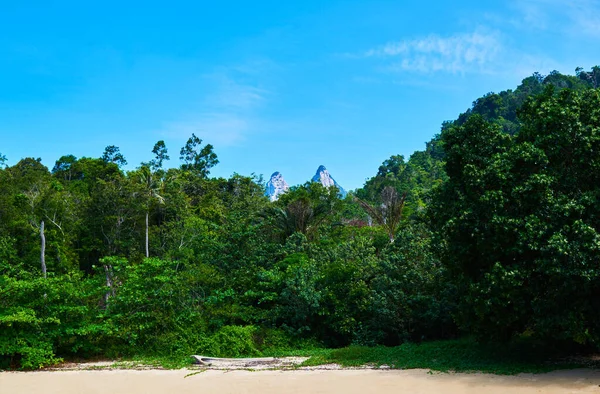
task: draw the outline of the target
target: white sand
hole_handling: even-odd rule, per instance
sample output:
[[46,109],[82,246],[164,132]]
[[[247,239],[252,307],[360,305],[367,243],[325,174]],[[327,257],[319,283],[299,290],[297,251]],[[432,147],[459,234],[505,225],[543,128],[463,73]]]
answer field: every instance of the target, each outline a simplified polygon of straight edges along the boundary
[[538,375],[524,374],[516,376],[502,376],[483,374],[455,374],[429,373],[424,370],[388,370],[384,371],[370,370],[326,370],[264,371],[257,372],[243,371],[233,371],[229,372],[210,370],[191,376],[185,377],[195,371],[183,370],[101,370],[97,371],[0,372],[0,394],[40,393],[49,394],[95,394],[99,393],[124,394],[139,394],[244,393],[274,394],[279,393],[359,393],[363,394],[386,393],[447,393],[451,394],[476,393],[494,394],[499,393],[600,393],[600,370],[583,370],[561,371]]

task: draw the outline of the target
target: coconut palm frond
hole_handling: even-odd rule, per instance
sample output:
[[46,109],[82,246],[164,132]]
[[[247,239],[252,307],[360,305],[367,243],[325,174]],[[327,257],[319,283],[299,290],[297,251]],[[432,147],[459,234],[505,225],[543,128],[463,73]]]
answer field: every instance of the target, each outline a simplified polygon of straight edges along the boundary
[[405,193],[400,197],[396,189],[390,186],[386,186],[381,193],[382,204],[378,207],[374,207],[364,200],[355,197],[355,199],[359,204],[375,222],[385,228],[392,243],[394,242],[396,232],[403,218],[403,211],[405,206],[407,194]]

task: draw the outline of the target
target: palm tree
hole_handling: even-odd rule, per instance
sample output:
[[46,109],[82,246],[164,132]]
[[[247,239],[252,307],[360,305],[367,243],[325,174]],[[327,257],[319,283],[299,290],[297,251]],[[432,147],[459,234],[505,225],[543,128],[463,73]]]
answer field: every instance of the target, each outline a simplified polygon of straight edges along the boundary
[[262,214],[262,216],[270,221],[271,225],[284,240],[295,232],[301,233],[310,238],[315,234],[319,227],[327,218],[331,212],[331,207],[326,203],[317,203],[311,202],[308,198],[302,197],[289,202],[285,207],[273,207]]
[[396,189],[391,186],[386,186],[381,193],[382,204],[378,207],[374,207],[365,201],[355,197],[358,202],[371,218],[375,220],[378,224],[384,227],[388,234],[391,243],[394,242],[396,232],[403,218],[403,211],[406,200],[406,192],[400,197]]
[[150,206],[153,200],[155,200],[160,204],[164,204],[164,198],[160,195],[164,184],[162,178],[155,175],[158,173],[152,171],[150,167],[143,164],[139,171],[139,183],[142,189],[139,193],[142,197],[146,205],[145,220],[145,254],[148,259],[149,255],[149,216]]

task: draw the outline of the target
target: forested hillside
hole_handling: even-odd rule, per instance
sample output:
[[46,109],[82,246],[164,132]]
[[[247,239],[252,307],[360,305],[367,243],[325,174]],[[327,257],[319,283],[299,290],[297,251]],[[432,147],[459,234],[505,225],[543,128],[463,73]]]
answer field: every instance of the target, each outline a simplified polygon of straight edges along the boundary
[[121,170],[126,160],[115,145],[107,147],[100,158],[78,158],[68,151],[50,169],[37,158],[25,158],[9,168],[0,154],[0,368],[37,368],[50,365],[62,358],[149,355],[177,357],[198,353],[220,356],[257,355],[269,350],[359,345],[392,345],[472,335],[480,339],[503,342],[526,337],[547,343],[574,343],[594,348],[600,346],[600,242],[600,67],[588,72],[578,69],[576,76],[534,74],[515,89],[486,95],[455,120],[443,124],[440,133],[407,160],[398,155],[386,159],[365,186],[341,200],[337,189],[311,183],[293,187],[275,202],[268,201],[262,177],[233,175],[228,179],[210,177],[210,171],[219,161],[212,147],[193,135],[179,151],[180,166],[169,165],[170,152],[162,140],[147,149],[149,161],[128,172]]

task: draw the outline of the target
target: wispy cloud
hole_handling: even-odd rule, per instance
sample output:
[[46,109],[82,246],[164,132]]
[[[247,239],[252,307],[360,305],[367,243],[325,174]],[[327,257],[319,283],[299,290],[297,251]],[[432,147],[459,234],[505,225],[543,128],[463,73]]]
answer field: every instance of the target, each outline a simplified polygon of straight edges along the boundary
[[257,128],[259,110],[264,106],[271,91],[260,86],[260,72],[248,65],[220,69],[213,73],[203,76],[207,89],[207,93],[199,102],[197,111],[192,111],[185,114],[180,114],[176,120],[168,121],[164,123],[161,134],[176,138],[188,138],[193,132],[206,142],[220,147],[237,145],[245,140],[251,132]]
[[[423,80],[415,80],[410,75],[417,73],[484,74],[524,78],[535,72],[548,73],[553,70],[568,72],[574,70],[575,66],[567,62],[561,62],[535,48],[522,47],[515,45],[510,36],[503,32],[489,28],[488,30],[478,29],[471,33],[458,33],[447,36],[442,36],[433,34],[425,37],[393,42],[365,51],[359,56],[355,55],[351,58],[371,59],[380,63],[375,66],[379,71],[396,75],[403,75],[408,78],[399,82],[402,84],[425,84]],[[532,2],[553,1],[551,0],[527,0]]]
[[491,33],[475,31],[471,33],[456,34],[449,36],[430,35],[423,38],[393,42],[369,50],[364,53],[364,57],[371,58],[382,58],[389,62],[387,66],[390,70],[401,71],[430,72],[442,71],[453,73],[465,73],[475,71],[485,71],[487,64],[494,62],[502,46],[497,33]]
[[572,0],[565,2],[559,3],[555,1],[559,6],[566,7],[569,18],[574,22],[571,25],[573,34],[581,34],[596,38],[600,37],[600,1],[590,0]]
[[559,0],[517,0],[513,2],[513,7],[518,12],[516,19],[512,19],[513,24],[523,28],[543,30],[553,30],[581,37],[594,38],[600,37],[600,0],[571,0],[567,1]]
[[164,126],[164,133],[170,136],[180,138],[187,138],[193,133],[208,143],[221,147],[235,145],[244,140],[249,129],[249,122],[245,119],[233,114],[219,113],[210,114],[206,113],[195,119],[191,118],[179,121],[167,122]]
[[211,107],[234,111],[241,111],[250,110],[262,104],[269,92],[265,89],[249,83],[237,81],[232,77],[223,73],[219,73],[206,76],[216,87],[212,93],[207,95],[204,101],[204,104]]

